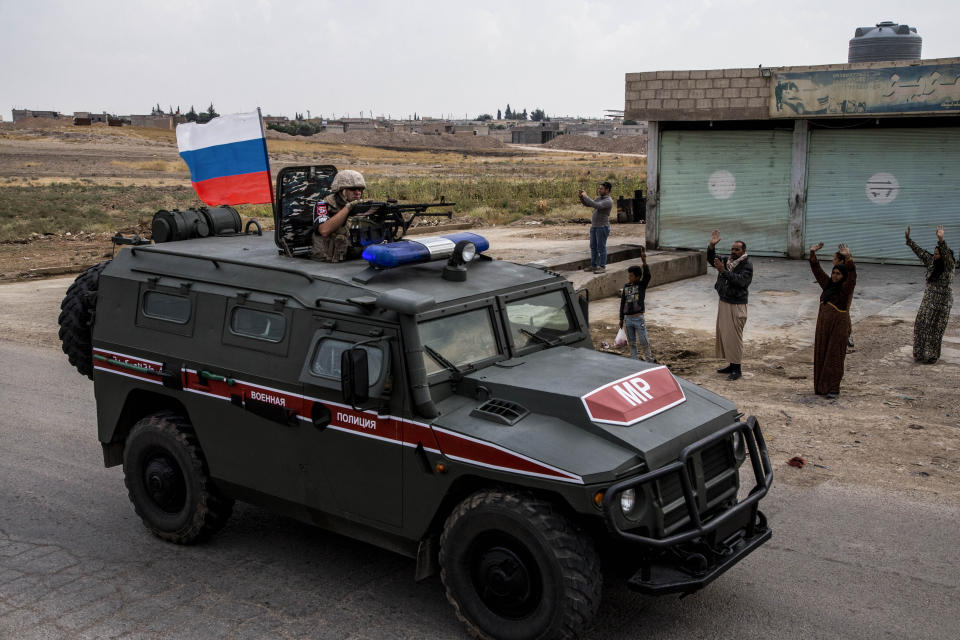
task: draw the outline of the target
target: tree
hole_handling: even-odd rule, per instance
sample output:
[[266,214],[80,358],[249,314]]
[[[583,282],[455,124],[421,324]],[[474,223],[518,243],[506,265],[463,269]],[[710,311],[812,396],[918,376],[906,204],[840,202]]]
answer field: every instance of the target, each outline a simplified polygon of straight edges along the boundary
[[157,103],[151,110],[151,115],[163,115],[163,112],[159,105],[159,103]]
[[526,120],[528,119],[528,115],[526,109],[524,109],[517,119],[522,120]]
[[545,114],[543,110],[538,108],[531,112],[530,116],[530,120],[539,122],[542,121],[549,121]]
[[622,124],[625,125],[636,125],[638,124],[636,120],[630,119],[625,119]]
[[198,119],[198,115],[192,104],[189,111],[186,115],[187,122],[196,122]]
[[219,115],[215,110],[212,103],[211,103],[207,110],[199,114],[197,118],[197,122],[201,124],[208,122]]
[[505,114],[504,114],[506,119],[513,119],[513,114],[510,107],[509,102],[506,107]]
[[503,119],[502,118],[502,113],[500,109],[497,110],[497,115],[496,119],[499,120]]
[[475,118],[478,121],[487,121],[492,120],[492,116],[489,114],[484,113],[479,115]]

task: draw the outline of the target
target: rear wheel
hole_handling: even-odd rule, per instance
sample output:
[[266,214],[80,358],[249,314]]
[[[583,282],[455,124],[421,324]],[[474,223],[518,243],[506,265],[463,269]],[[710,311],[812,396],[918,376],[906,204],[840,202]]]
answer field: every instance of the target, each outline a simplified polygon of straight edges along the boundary
[[530,638],[574,638],[580,634],[595,614],[600,602],[601,582],[600,563],[591,540],[579,531],[547,501],[520,492],[489,490],[476,493],[461,503],[447,519],[441,540],[440,553],[441,575],[447,594],[459,617],[475,637],[519,640]]
[[188,544],[201,540],[222,528],[232,512],[233,501],[221,495],[209,479],[207,465],[191,425],[182,417],[167,411],[145,417],[134,426],[126,442],[123,463],[126,484],[131,502],[144,523],[154,534],[165,540],[179,544]]

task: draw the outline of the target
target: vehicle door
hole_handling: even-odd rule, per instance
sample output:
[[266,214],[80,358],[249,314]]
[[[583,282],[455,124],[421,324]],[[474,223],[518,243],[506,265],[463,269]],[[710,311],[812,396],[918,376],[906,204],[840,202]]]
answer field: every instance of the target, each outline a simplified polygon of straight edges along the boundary
[[283,300],[260,294],[245,293],[234,297],[204,294],[199,296],[200,330],[192,339],[181,363],[184,370],[184,389],[189,413],[213,474],[218,480],[292,503],[302,502],[302,480],[296,457],[301,408],[300,385],[297,380],[299,365],[291,363],[297,318],[292,307]]
[[[306,489],[306,503],[308,507],[360,521],[373,521],[399,527],[402,523],[402,445],[401,404],[404,394],[392,390],[391,363],[400,362],[397,330],[343,320],[317,319],[309,349],[305,357],[301,373],[304,424],[302,450]],[[370,385],[370,400],[361,406],[352,406],[345,402],[341,388],[341,358],[344,352],[354,347],[366,350]]]

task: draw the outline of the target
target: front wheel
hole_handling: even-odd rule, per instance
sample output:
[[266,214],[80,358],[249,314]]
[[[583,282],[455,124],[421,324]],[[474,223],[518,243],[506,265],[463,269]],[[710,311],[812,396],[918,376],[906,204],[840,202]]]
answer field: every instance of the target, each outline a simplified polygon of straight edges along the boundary
[[221,495],[209,478],[207,465],[192,427],[183,417],[166,411],[145,417],[135,425],[127,439],[124,451],[123,468],[129,497],[142,521],[158,537],[177,544],[188,544],[201,540],[222,528],[232,512],[233,501]]
[[574,638],[580,634],[595,614],[599,605],[602,581],[598,556],[591,540],[581,532],[549,502],[528,494],[511,491],[486,490],[474,494],[459,504],[446,521],[440,544],[441,577],[450,603],[475,637],[503,640]]

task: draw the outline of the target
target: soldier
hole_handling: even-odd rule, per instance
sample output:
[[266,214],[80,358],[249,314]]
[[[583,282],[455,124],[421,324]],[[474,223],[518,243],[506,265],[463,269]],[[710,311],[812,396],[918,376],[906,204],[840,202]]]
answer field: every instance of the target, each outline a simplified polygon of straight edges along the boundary
[[317,205],[314,227],[313,241],[311,259],[330,262],[339,262],[348,258],[350,249],[349,228],[346,223],[354,205],[360,201],[365,187],[365,182],[361,173],[353,170],[342,170],[337,173],[331,184],[332,193]]

